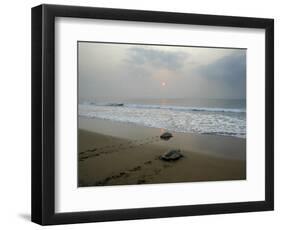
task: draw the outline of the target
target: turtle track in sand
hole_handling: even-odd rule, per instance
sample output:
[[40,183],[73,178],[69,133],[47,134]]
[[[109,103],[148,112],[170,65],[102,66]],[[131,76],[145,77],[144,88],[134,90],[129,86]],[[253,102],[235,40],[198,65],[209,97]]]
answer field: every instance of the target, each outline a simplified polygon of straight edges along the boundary
[[154,137],[149,137],[139,140],[135,140],[129,141],[125,143],[118,144],[105,146],[99,148],[95,148],[95,147],[89,149],[81,152],[79,154],[79,161],[82,161],[88,158],[95,157],[97,157],[101,155],[114,153],[119,152],[123,150],[126,150],[139,147],[143,145],[145,145],[155,143],[161,140],[159,137],[160,136],[152,136]]
[[[88,186],[97,186],[114,185],[118,185],[119,183],[109,183],[109,182],[123,178],[128,178],[132,176],[136,173],[142,170],[146,170],[150,171],[149,173],[139,176],[141,177],[136,178],[136,182],[133,184],[143,184],[147,183],[148,180],[151,179],[159,174],[164,170],[167,168],[175,166],[175,163],[172,163],[168,162],[156,167],[153,163],[160,160],[159,158],[155,158],[155,159],[146,161],[141,164],[125,170],[123,170],[117,173],[107,177],[101,180],[99,180]],[[121,182],[120,185],[123,184]]]

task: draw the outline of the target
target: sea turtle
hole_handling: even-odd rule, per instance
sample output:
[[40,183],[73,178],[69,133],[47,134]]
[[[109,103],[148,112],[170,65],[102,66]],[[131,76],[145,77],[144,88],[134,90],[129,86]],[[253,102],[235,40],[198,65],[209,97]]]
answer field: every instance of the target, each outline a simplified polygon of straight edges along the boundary
[[168,132],[166,132],[164,133],[160,136],[161,139],[168,140],[174,136],[170,133]]
[[179,159],[184,156],[182,155],[180,150],[179,149],[177,150],[171,150],[167,152],[162,155],[161,155],[160,159],[167,161],[174,161]]

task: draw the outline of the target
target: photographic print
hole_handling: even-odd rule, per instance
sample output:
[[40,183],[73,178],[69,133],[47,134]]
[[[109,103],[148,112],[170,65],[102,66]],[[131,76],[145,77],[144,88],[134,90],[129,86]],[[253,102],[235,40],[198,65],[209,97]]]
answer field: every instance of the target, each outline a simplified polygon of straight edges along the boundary
[[93,186],[149,184],[208,181],[235,180],[246,180],[246,49],[177,46],[89,42],[78,41],[78,81],[79,101],[78,110],[79,115],[78,126],[78,187]]
[[32,42],[32,85],[32,152],[32,178],[31,221],[43,225],[66,224],[92,222],[219,214],[274,210],[274,19],[170,12],[55,5],[44,4],[32,8],[31,38]]

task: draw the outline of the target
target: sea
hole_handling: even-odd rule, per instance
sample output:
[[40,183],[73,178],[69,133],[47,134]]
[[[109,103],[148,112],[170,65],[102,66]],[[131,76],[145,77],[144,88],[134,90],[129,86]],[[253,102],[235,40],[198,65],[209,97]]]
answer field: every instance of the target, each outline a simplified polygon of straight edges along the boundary
[[80,101],[78,107],[79,117],[92,118],[96,118],[118,122],[123,122],[148,127],[160,128],[174,132],[191,133],[198,134],[230,136],[240,138],[246,138],[246,99],[202,99],[178,98],[176,99],[141,99],[119,100],[84,100]]

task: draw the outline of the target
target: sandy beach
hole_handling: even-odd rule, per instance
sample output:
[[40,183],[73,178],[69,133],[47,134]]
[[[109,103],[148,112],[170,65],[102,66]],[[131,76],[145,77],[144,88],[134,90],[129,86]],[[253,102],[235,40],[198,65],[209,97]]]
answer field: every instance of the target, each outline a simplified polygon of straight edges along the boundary
[[[144,127],[126,123],[115,122],[99,119],[93,119],[79,118],[78,145],[78,187],[93,186],[125,185],[164,183],[193,182],[206,181],[239,180],[246,180],[246,139],[233,137],[179,133],[173,132],[173,137],[168,140],[161,140],[160,135],[167,130]],[[159,156],[172,149],[180,149],[183,157],[175,161],[162,161]]]

